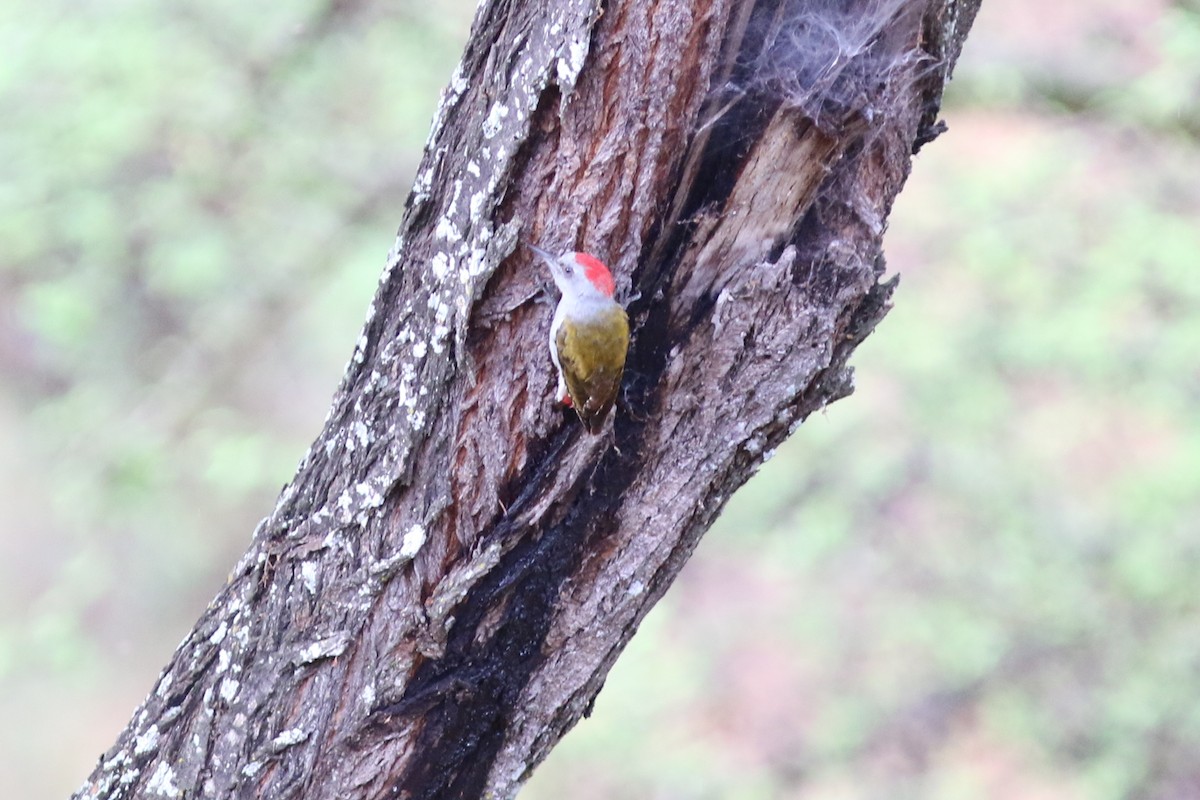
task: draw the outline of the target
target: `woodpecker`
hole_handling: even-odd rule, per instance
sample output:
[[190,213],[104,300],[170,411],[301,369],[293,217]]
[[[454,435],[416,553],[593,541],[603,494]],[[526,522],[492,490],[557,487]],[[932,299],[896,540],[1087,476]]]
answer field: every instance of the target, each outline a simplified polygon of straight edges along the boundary
[[557,399],[565,405],[573,407],[590,434],[598,434],[615,401],[620,385],[629,342],[629,327],[626,312],[614,298],[615,284],[609,269],[595,257],[581,252],[571,252],[558,256],[531,245],[530,249],[547,263],[561,298],[554,314],[549,336],[550,355],[558,374]]

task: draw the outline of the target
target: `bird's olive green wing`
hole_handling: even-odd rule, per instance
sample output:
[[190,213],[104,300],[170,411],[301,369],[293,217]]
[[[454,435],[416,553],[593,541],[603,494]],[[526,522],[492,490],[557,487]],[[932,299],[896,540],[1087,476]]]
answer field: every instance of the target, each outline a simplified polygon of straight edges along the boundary
[[615,305],[611,315],[582,324],[564,323],[559,329],[556,340],[560,364],[572,403],[590,434],[599,433],[607,416],[614,404],[619,389],[625,363],[628,338],[628,321],[624,310]]

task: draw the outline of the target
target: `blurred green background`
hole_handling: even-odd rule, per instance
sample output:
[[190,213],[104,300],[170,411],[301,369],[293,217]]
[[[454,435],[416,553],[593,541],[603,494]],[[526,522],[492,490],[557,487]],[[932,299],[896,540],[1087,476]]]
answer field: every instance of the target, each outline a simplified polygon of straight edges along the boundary
[[[594,709],[531,781],[522,798],[764,798],[1200,798],[1200,168],[1200,7],[1194,2],[986,0],[945,103],[950,132],[922,152],[891,220],[886,254],[902,280],[895,310],[857,353],[858,393],[810,420],[737,497],[614,669]],[[62,798],[79,784],[117,733],[232,565],[320,425],[384,263],[436,101],[465,41],[474,3],[343,0],[280,3],[12,0],[0,6],[0,545],[0,781],[11,798]]]

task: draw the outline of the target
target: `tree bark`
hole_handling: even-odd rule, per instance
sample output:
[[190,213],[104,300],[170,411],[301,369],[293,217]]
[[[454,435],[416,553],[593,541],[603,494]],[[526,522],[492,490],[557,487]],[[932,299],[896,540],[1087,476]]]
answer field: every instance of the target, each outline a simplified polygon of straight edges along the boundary
[[[460,65],[443,97],[393,251],[326,424],[223,589],[176,651],[152,692],[75,797],[463,798],[510,797],[566,730],[588,711],[612,663],[729,497],[807,415],[853,390],[847,358],[888,309],[895,281],[882,282],[881,236],[915,149],[936,135],[941,94],[979,0],[705,0],[652,3],[614,0],[490,0],[481,6]],[[520,242],[593,252],[612,265],[634,329],[622,400],[606,433],[589,437],[573,414],[553,404],[554,377],[546,349],[548,278]]]

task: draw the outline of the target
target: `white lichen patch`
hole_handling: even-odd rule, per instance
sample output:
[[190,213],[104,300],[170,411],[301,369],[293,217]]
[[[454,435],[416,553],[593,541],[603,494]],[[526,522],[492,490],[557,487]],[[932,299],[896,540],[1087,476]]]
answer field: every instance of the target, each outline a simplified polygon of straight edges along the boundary
[[413,356],[418,359],[422,359],[426,356],[428,349],[428,345],[424,342],[418,342],[413,346],[412,351]]
[[413,558],[419,551],[424,544],[427,538],[427,532],[424,526],[418,523],[411,526],[409,530],[403,536],[400,552],[401,557]]
[[468,82],[462,73],[462,65],[461,61],[456,67],[449,84],[451,92],[451,96],[456,99],[465,91],[468,86]]
[[209,638],[210,643],[216,645],[220,645],[226,637],[228,630],[227,622],[222,621],[214,632]]
[[371,394],[385,388],[388,382],[388,378],[377,370],[373,370],[364,389],[364,394]]
[[384,491],[388,485],[388,480],[384,478],[375,478],[356,484],[353,490],[356,495],[354,521],[361,525],[365,524],[370,516],[370,512],[382,505],[384,501]]
[[450,274],[452,267],[450,256],[444,252],[438,252],[433,257],[430,263],[431,269],[435,277],[441,282]]
[[482,125],[482,131],[485,138],[490,139],[497,135],[502,127],[503,120],[509,115],[509,108],[500,101],[496,101],[490,109],[487,117]]
[[165,697],[167,694],[173,682],[173,676],[169,673],[164,673],[160,680],[158,687],[156,689],[156,695],[159,697]]
[[468,258],[468,271],[473,278],[477,278],[483,275],[488,269],[487,254],[485,250],[481,248],[477,248],[472,250]]
[[414,182],[412,193],[412,202],[413,208],[419,207],[428,201],[431,192],[433,168],[436,162],[430,161],[426,167],[419,172]]
[[[488,191],[494,194],[503,178],[503,174],[498,170],[494,170],[491,175],[488,182]],[[501,162],[507,160],[509,155],[508,147],[501,145],[497,147],[494,158]]]
[[358,443],[364,447],[372,443],[373,437],[371,430],[363,422],[356,420],[353,426],[353,433]]
[[181,792],[175,781],[175,774],[172,768],[165,762],[159,762],[155,771],[147,783],[146,788],[147,792],[155,793],[168,798],[180,798]]
[[445,325],[435,325],[433,332],[433,339],[431,344],[436,354],[442,354],[445,350],[445,343],[448,338],[451,329]]
[[641,580],[636,580],[631,583],[627,590],[627,594],[632,597],[638,597],[645,591],[645,585]]
[[342,538],[340,534],[340,530],[335,528],[328,532],[322,541],[322,547],[328,549],[334,549],[343,545]]
[[589,32],[586,28],[576,32],[567,48],[566,58],[558,58],[556,66],[556,76],[560,86],[568,90],[573,89],[577,79],[586,61],[589,49]]
[[311,595],[315,595],[317,590],[318,570],[317,564],[312,561],[306,561],[301,564],[301,577],[306,591]]
[[385,285],[390,279],[393,271],[400,261],[400,255],[403,250],[405,239],[404,234],[398,234],[385,259],[385,266],[381,274],[379,281],[380,286]]
[[368,344],[368,340],[365,331],[358,337],[353,355],[353,361],[357,364],[362,364],[365,359],[365,351]]
[[143,733],[135,738],[134,747],[134,755],[142,755],[151,752],[157,747],[159,739],[159,729],[157,725],[153,725]]
[[111,772],[117,770],[124,764],[130,760],[130,756],[123,750],[108,760],[103,763],[102,768],[105,772]]
[[450,333],[451,329],[448,323],[453,309],[439,296],[435,295],[430,298],[430,305],[434,310],[435,322],[432,333],[432,337],[429,343],[435,354],[442,354],[445,349],[445,343]]
[[352,496],[349,490],[344,490],[339,496],[335,504],[336,511],[339,521],[346,523],[350,521],[353,502]]
[[254,777],[261,769],[264,764],[260,761],[255,760],[248,763],[241,770],[242,775],[248,777]]
[[241,687],[239,681],[231,677],[227,677],[220,683],[219,693],[222,699],[226,702],[232,702]]
[[318,640],[308,645],[299,651],[293,659],[293,663],[298,666],[314,662],[322,659],[335,657],[341,655],[345,650],[350,640],[349,634],[339,633]]
[[282,732],[275,737],[270,744],[273,751],[278,752],[306,741],[310,735],[309,733],[300,728],[293,728]]
[[458,215],[458,205],[463,187],[463,182],[459,180],[455,182],[451,198],[448,205],[435,226],[435,235],[440,239],[449,243],[457,243],[464,241],[464,236],[456,219]]
[[368,683],[362,688],[361,697],[365,706],[369,708],[373,707],[376,697],[375,685]]
[[461,241],[463,237],[450,213],[452,212],[448,212],[440,218],[435,229],[435,235],[439,238],[449,242]]

